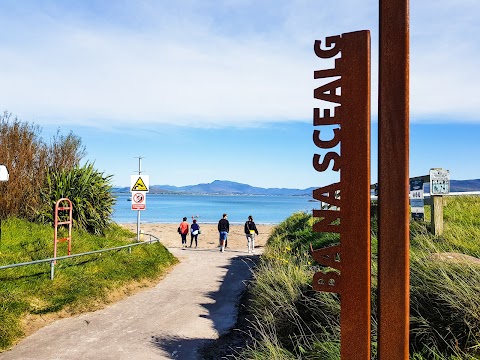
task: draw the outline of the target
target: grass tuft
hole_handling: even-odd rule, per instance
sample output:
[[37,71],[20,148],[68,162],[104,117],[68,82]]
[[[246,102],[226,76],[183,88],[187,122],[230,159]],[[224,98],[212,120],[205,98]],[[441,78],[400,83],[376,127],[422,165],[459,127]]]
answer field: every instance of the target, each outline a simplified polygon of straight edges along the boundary
[[[445,200],[444,216],[445,228],[443,236],[435,237],[429,233],[429,222],[412,222],[410,229],[411,246],[410,251],[411,287],[410,291],[411,321],[410,358],[418,360],[435,359],[443,360],[480,359],[480,241],[480,197],[452,197]],[[296,213],[277,226],[269,240],[259,265],[255,270],[251,290],[252,297],[250,309],[255,319],[252,323],[253,333],[258,335],[251,346],[237,358],[244,359],[340,359],[340,302],[337,294],[313,292],[311,285],[312,277],[319,265],[313,263],[308,251],[310,244],[316,249],[339,242],[338,234],[314,233],[312,227],[314,219],[306,213]],[[376,358],[377,322],[376,306],[377,268],[377,230],[376,217],[372,217],[372,358]]]

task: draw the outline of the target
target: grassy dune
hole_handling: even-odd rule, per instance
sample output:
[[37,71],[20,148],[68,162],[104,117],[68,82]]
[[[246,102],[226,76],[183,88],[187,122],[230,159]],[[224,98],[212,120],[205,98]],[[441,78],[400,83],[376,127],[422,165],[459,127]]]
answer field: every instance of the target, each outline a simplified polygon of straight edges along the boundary
[[[0,350],[5,350],[25,335],[50,319],[96,309],[133,291],[137,288],[160,278],[177,260],[159,243],[134,247],[130,253],[125,249],[77,257],[72,259],[58,261],[55,267],[55,279],[50,281],[50,263],[45,263],[0,270]],[[2,221],[2,232],[0,244],[0,265],[25,262],[53,257],[53,230],[51,226],[40,225],[16,219]],[[115,225],[104,237],[96,236],[87,233],[74,231],[72,235],[72,253],[78,253],[124,245],[134,240],[134,234]],[[67,255],[67,243],[59,243],[58,248],[58,256]]]
[[[480,197],[446,197],[444,210],[445,230],[443,237],[435,237],[428,233],[429,223],[411,223],[411,311],[410,326],[411,330],[410,353],[412,359],[480,359]],[[252,329],[255,339],[254,343],[238,357],[243,359],[340,359],[339,326],[340,303],[337,294],[313,292],[311,286],[312,276],[318,269],[311,259],[308,249],[310,242],[317,248],[339,242],[336,234],[312,233],[313,218],[309,214],[298,213],[291,216],[278,226],[269,240],[266,251],[254,274],[254,280],[251,287],[252,297],[250,307],[253,316]],[[376,279],[377,273],[376,254],[376,222],[372,219],[372,357],[376,358]]]

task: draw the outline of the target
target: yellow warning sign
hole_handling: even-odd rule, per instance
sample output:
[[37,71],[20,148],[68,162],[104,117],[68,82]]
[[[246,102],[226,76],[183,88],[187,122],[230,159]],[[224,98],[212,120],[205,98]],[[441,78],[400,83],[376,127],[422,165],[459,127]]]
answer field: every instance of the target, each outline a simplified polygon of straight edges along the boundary
[[148,191],[148,187],[146,186],[144,181],[143,181],[141,177],[138,177],[138,178],[134,185],[132,186],[131,191]]

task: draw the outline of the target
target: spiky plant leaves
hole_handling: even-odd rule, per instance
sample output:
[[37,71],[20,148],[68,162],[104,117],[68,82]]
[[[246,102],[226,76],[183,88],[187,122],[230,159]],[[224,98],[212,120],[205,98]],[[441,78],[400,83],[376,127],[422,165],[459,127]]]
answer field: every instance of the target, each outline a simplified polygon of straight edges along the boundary
[[45,205],[38,213],[38,219],[46,223],[53,222],[54,208],[57,201],[62,198],[67,198],[72,201],[73,209],[73,221],[76,228],[82,229],[97,235],[103,234],[110,224],[115,198],[111,192],[111,175],[106,176],[94,168],[93,164],[88,163],[81,167],[77,166],[70,170],[55,171],[47,173],[46,183],[41,195]]

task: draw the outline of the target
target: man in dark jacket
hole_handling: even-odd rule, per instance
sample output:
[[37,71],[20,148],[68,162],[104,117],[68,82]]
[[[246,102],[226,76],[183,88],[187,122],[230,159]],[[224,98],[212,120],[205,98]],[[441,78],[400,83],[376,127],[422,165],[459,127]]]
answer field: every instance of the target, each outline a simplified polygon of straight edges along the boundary
[[220,251],[223,252],[227,244],[227,240],[229,229],[229,222],[227,219],[227,214],[223,214],[223,218],[219,220],[218,225],[218,229],[220,237]]

